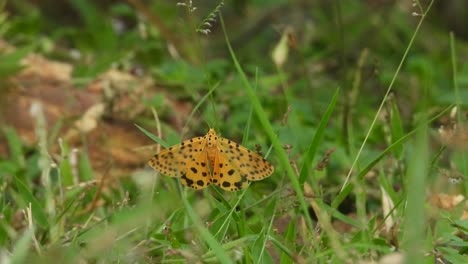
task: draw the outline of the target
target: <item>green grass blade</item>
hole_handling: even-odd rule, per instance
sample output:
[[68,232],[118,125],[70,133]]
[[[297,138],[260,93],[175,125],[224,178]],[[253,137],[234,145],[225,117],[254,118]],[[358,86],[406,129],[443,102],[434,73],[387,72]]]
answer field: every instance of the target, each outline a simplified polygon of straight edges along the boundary
[[83,151],[79,153],[79,172],[80,178],[84,181],[90,181],[95,179],[94,173],[88,153],[85,151]]
[[33,218],[40,227],[45,228],[50,225],[48,223],[48,218],[46,213],[44,209],[39,202],[32,193],[28,187],[21,180],[16,177],[15,178],[15,184],[21,197],[26,204],[26,207],[29,203],[31,204],[32,214]]
[[[335,107],[339,92],[339,88],[335,92],[327,109],[318,126],[317,132],[315,134],[309,146],[309,148],[304,158],[299,178],[299,183],[302,185],[305,181],[308,176],[309,176],[309,172],[310,166],[313,161],[318,149],[319,145],[323,138],[324,133],[327,126],[328,122]],[[313,187],[316,187],[315,183],[317,179],[312,179]],[[314,188],[315,192],[318,188]]]
[[293,251],[291,250],[285,245],[279,241],[279,240],[272,236],[270,236],[269,239],[272,243],[280,249],[282,253],[283,258],[282,256],[280,263],[286,263],[284,264],[291,263],[295,263],[293,262],[295,259],[295,255]]
[[31,250],[31,246],[33,238],[34,231],[30,229],[27,229],[23,234],[19,240],[15,243],[14,248],[9,260],[9,263],[14,264],[19,264],[26,263],[26,260]]
[[150,132],[136,124],[134,125],[147,136],[153,140],[154,141],[158,143],[165,148],[168,148],[169,146],[169,144],[160,138],[155,136]]
[[[20,48],[12,52],[8,53],[0,54],[0,79],[2,79],[11,76],[15,74],[24,68],[24,66],[21,62],[21,60],[27,56],[27,55],[33,51],[33,47],[31,45],[30,47],[26,47]],[[4,87],[5,86],[0,86],[0,89]]]
[[[402,121],[400,115],[398,107],[395,101],[392,101],[392,108],[391,125],[391,129],[392,143],[396,142],[397,141],[401,138],[402,138],[404,134]],[[402,144],[397,144],[399,145],[396,145],[392,152],[393,152],[395,156],[399,159],[401,159],[403,155],[403,148]]]
[[59,166],[62,186],[70,186],[72,185],[74,181],[73,177],[72,166],[69,159],[67,157],[70,155],[76,155],[76,153],[72,153],[70,152],[70,148],[68,146],[65,142],[61,142],[60,146],[61,152],[61,157],[63,157],[60,162]]
[[200,219],[194,210],[185,197],[182,198],[187,213],[189,217],[192,221],[199,232],[201,236],[204,240],[210,247],[213,251],[216,256],[217,256],[219,263],[233,263],[231,259],[226,252],[222,246],[202,223]]
[[[357,177],[357,181],[361,181],[370,170],[381,160],[395,148],[401,144],[402,144],[412,137],[420,128],[419,126],[411,131],[407,134],[403,136],[388,147],[383,151],[374,159],[366,166],[359,173]],[[341,203],[348,195],[352,190],[354,188],[353,184],[347,184],[341,192],[335,198],[332,203],[332,208],[337,208]],[[451,109],[452,109],[453,105],[451,105],[429,120],[428,123],[432,123],[433,121],[438,119],[439,117],[443,115]]]
[[25,162],[22,144],[21,140],[18,136],[14,128],[10,127],[5,127],[7,128],[2,129],[8,144],[10,155],[10,156],[15,162],[17,164],[21,167],[25,167]]
[[406,190],[408,190],[406,204],[407,202],[404,219],[404,222],[402,247],[406,249],[408,263],[424,263],[424,249],[423,247],[425,239],[425,206],[426,178],[428,173],[429,163],[427,129],[419,129],[414,144],[413,152],[406,176],[407,182]]
[[289,178],[298,198],[301,208],[310,231],[313,230],[313,225],[308,210],[308,206],[305,201],[302,189],[292,167],[290,165],[288,156],[281,143],[275,133],[259,100],[256,96],[243,70],[238,61],[229,41],[221,14],[220,15],[220,20],[223,30],[228,48],[232,59],[244,85],[247,95],[251,102],[258,119],[261,125],[271,141],[274,148],[275,148],[277,155],[282,167],[286,169],[286,173]]

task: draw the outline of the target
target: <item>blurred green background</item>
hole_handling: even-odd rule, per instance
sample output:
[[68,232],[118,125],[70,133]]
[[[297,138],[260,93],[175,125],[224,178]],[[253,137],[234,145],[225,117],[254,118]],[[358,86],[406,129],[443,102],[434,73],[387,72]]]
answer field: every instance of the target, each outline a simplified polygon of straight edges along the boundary
[[[416,262],[464,263],[467,252],[467,151],[468,54],[467,1],[438,1],[382,0],[375,1],[319,0],[144,1],[38,0],[0,1],[0,187],[0,257],[12,263],[111,263],[211,262],[270,263],[377,263],[387,257],[395,263]],[[212,127],[222,136],[259,152],[275,166],[275,174],[233,194],[213,186],[198,192],[184,187],[177,180],[157,174],[144,165],[157,150],[153,138],[165,148],[189,138],[203,135]]]

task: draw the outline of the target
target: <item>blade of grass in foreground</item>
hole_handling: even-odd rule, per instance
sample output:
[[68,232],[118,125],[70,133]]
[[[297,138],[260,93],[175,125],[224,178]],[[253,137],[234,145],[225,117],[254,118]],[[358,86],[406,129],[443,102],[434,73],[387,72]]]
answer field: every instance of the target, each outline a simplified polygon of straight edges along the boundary
[[160,138],[155,136],[150,132],[136,124],[135,125],[136,127],[146,135],[153,140],[161,145],[165,148],[168,148],[169,146],[169,144]]
[[219,13],[220,20],[229,52],[237,70],[241,78],[248,96],[261,125],[271,141],[275,149],[282,166],[285,168],[287,174],[295,191],[305,218],[308,227],[311,232],[314,228],[308,211],[308,206],[305,201],[302,189],[292,167],[289,162],[288,156],[286,152],[283,148],[274,131],[259,100],[255,94],[245,73],[240,65],[230,44],[226,31],[222,15]]
[[31,250],[31,245],[33,238],[33,233],[34,233],[32,229],[27,229],[23,234],[21,238],[17,241],[15,245],[12,253],[10,257],[9,261],[5,261],[8,263],[15,264],[25,263],[25,261],[28,255]]
[[[401,119],[398,107],[395,101],[392,101],[392,105],[391,126],[391,137],[392,143],[403,137],[404,133],[403,127],[403,123]],[[399,145],[397,145],[393,151],[393,154],[399,159],[403,158],[403,154],[404,150],[403,147],[400,143]]]
[[[384,157],[391,152],[397,147],[405,142],[413,136],[421,127],[417,127],[394,142],[388,147],[366,166],[361,170],[357,176],[357,181],[361,181],[370,170]],[[351,183],[346,185],[344,189],[339,193],[332,203],[332,208],[337,208],[353,189],[354,185]],[[438,114],[429,120],[428,120],[426,125],[431,123],[438,118],[443,115],[451,109],[452,109],[454,105],[450,105]]]
[[231,259],[218,241],[214,237],[204,225],[203,225],[201,220],[185,197],[182,198],[182,199],[188,215],[194,224],[196,228],[204,240],[210,247],[211,249],[218,258],[219,263],[233,263]]
[[386,101],[387,101],[389,95],[404,64],[411,48],[422,25],[424,21],[427,14],[431,8],[434,1],[432,0],[429,4],[424,13],[422,14],[418,24],[412,36],[396,70],[389,85],[385,94],[379,106],[363,141],[354,160],[343,184],[340,193],[344,192],[346,190],[350,190],[347,187],[351,176],[365,146],[370,135],[374,127]]
[[22,143],[20,138],[14,128],[12,127],[7,126],[1,131],[5,137],[8,144],[9,152],[10,150],[11,159],[15,161],[16,164],[22,167],[24,167],[26,162],[25,161],[24,154],[22,148]]
[[426,196],[425,197],[426,181],[429,165],[427,126],[419,129],[414,141],[413,155],[411,155],[408,170],[406,175],[407,185],[406,190],[408,190],[406,202],[407,204],[404,217],[404,222],[402,247],[406,249],[407,255],[406,263],[424,263],[425,261],[424,253],[425,249],[423,248],[426,243],[425,230],[426,229],[424,207]]
[[[457,120],[458,124],[462,124],[463,120],[462,115],[463,111],[461,110],[463,105],[463,98],[461,95],[459,86],[458,82],[459,78],[458,79],[457,58],[458,58],[456,52],[454,32],[450,32],[450,40],[451,58],[453,77],[453,86],[455,97],[457,109]],[[461,171],[466,175],[468,172],[468,157],[465,152],[461,152],[462,163]],[[464,185],[465,193],[468,193],[468,181],[464,180]]]
[[[255,239],[255,236],[251,235],[247,235],[249,236],[244,236],[238,239],[228,242],[227,242],[222,246],[226,250],[235,250],[236,248],[244,246]],[[218,263],[222,263],[218,261],[220,260],[215,258],[214,253],[213,251],[210,251],[202,255],[202,259],[207,263],[213,262]]]
[[[273,237],[271,237],[272,242],[281,250],[280,263],[286,263],[284,264],[293,263],[294,257],[293,251],[288,249],[288,248]],[[284,234],[284,240],[290,245],[294,245],[296,237],[296,221],[290,221]]]
[[[318,149],[319,143],[322,141],[325,130],[326,127],[333,111],[339,94],[339,89],[337,89],[334,94],[330,103],[326,111],[319,124],[317,131],[314,136],[309,146],[309,148],[304,158],[303,164],[300,173],[299,182],[302,186],[306,180],[309,175],[309,171],[310,165],[313,161]],[[312,179],[313,186],[315,192],[319,188],[315,185],[317,179]]]
[[40,227],[45,228],[49,226],[48,222],[48,218],[46,213],[44,209],[27,186],[19,179],[15,176],[15,184],[21,197],[26,204],[31,204],[32,211],[33,215],[32,216],[35,221]]

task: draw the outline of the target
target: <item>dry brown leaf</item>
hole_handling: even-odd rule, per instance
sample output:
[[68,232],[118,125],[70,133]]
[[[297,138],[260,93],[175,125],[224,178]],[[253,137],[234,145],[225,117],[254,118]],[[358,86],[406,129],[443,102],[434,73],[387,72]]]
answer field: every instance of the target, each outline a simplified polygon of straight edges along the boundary
[[439,194],[434,194],[430,196],[430,203],[434,206],[438,208],[448,210],[452,209],[465,200],[464,196],[460,194],[458,195],[450,195],[442,193],[437,193]]
[[[32,105],[41,105],[46,119],[46,128],[49,132],[60,123],[58,135],[73,148],[80,148],[86,144],[92,166],[98,176],[108,174],[115,178],[121,175],[126,175],[143,166],[149,157],[153,154],[151,150],[142,148],[153,143],[150,139],[140,132],[134,125],[133,117],[145,114],[141,101],[155,91],[149,78],[138,78],[129,74],[112,70],[104,74],[83,89],[78,89],[71,84],[71,76],[72,66],[64,63],[50,61],[38,55],[32,54],[24,58],[25,69],[11,79],[10,85],[0,100],[0,121],[14,129],[25,144],[32,146],[38,143],[35,128],[36,123],[29,110]],[[0,156],[8,156],[8,144],[0,133]],[[52,156],[57,156],[59,152],[58,142],[50,142],[50,151]]]

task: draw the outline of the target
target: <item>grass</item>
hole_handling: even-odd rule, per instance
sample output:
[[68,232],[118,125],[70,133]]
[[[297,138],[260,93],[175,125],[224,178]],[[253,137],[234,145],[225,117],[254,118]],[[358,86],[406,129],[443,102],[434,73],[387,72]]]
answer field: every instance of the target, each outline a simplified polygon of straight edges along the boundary
[[[314,9],[314,17],[319,25],[315,40],[299,42],[297,50],[290,49],[286,64],[274,67],[262,42],[269,38],[268,31],[251,38],[250,47],[263,52],[259,55],[235,46],[236,26],[224,10],[231,7],[222,1],[209,7],[186,5],[184,29],[191,33],[176,34],[178,25],[167,23],[174,31],[163,30],[160,36],[155,28],[162,14],[150,11],[172,7],[160,3],[146,6],[139,1],[134,0],[104,8],[89,1],[71,1],[83,24],[81,31],[74,24],[57,27],[27,2],[11,7],[14,11],[35,10],[29,18],[1,14],[0,37],[10,40],[17,50],[0,56],[9,60],[0,61],[1,92],[8,97],[12,79],[24,67],[19,61],[33,51],[57,58],[61,49],[49,51],[42,45],[31,45],[33,32],[52,32],[47,40],[60,47],[66,39],[86,56],[71,62],[76,65],[73,82],[85,85],[113,66],[122,70],[142,66],[144,75],[160,82],[157,96],[149,92],[130,108],[142,104],[145,110],[136,117],[120,120],[119,111],[101,119],[97,123],[128,122],[135,131],[166,148],[192,136],[200,136],[213,126],[223,137],[234,140],[253,150],[257,148],[275,167],[274,175],[237,192],[226,192],[214,186],[198,191],[184,187],[178,180],[161,175],[144,166],[146,159],[135,167],[109,163],[104,171],[96,168],[96,149],[86,133],[80,136],[80,144],[69,142],[61,130],[48,122],[46,109],[41,103],[30,106],[37,144],[26,144],[20,126],[3,121],[0,110],[1,129],[7,152],[0,160],[0,262],[17,263],[340,263],[377,262],[382,259],[404,257],[408,263],[463,263],[467,253],[466,196],[468,185],[463,177],[459,185],[442,185],[443,176],[439,169],[448,168],[452,174],[467,175],[466,150],[438,143],[439,131],[432,125],[457,110],[451,120],[461,129],[465,124],[467,72],[461,60],[467,53],[468,47],[452,33],[436,31],[426,19],[434,10],[431,3],[415,2],[417,16],[394,7],[384,12],[390,24],[380,23],[381,15],[369,13],[365,4],[335,2],[333,14],[339,23],[332,25],[325,9]],[[139,25],[117,34],[108,19],[118,16]],[[223,51],[208,52],[204,38],[222,38]],[[164,39],[174,41],[177,37],[185,39],[172,47],[181,57],[174,59],[164,45]],[[446,38],[442,41],[434,40],[434,47],[425,46],[427,37],[439,33]],[[450,63],[434,55],[443,41],[449,49],[443,50]],[[462,201],[443,208],[433,201],[445,199],[452,202],[460,197]],[[379,24],[379,33],[366,35],[370,28],[368,21]],[[343,27],[345,21],[354,21],[348,32],[343,28],[334,32],[333,26]],[[369,19],[353,20],[352,14],[369,14]],[[149,17],[147,22],[136,16],[132,7]],[[359,46],[361,36],[368,36],[368,47]],[[128,169],[118,177],[115,167]],[[372,57],[380,59],[380,67],[372,62]],[[189,101],[189,111],[180,106]]]

